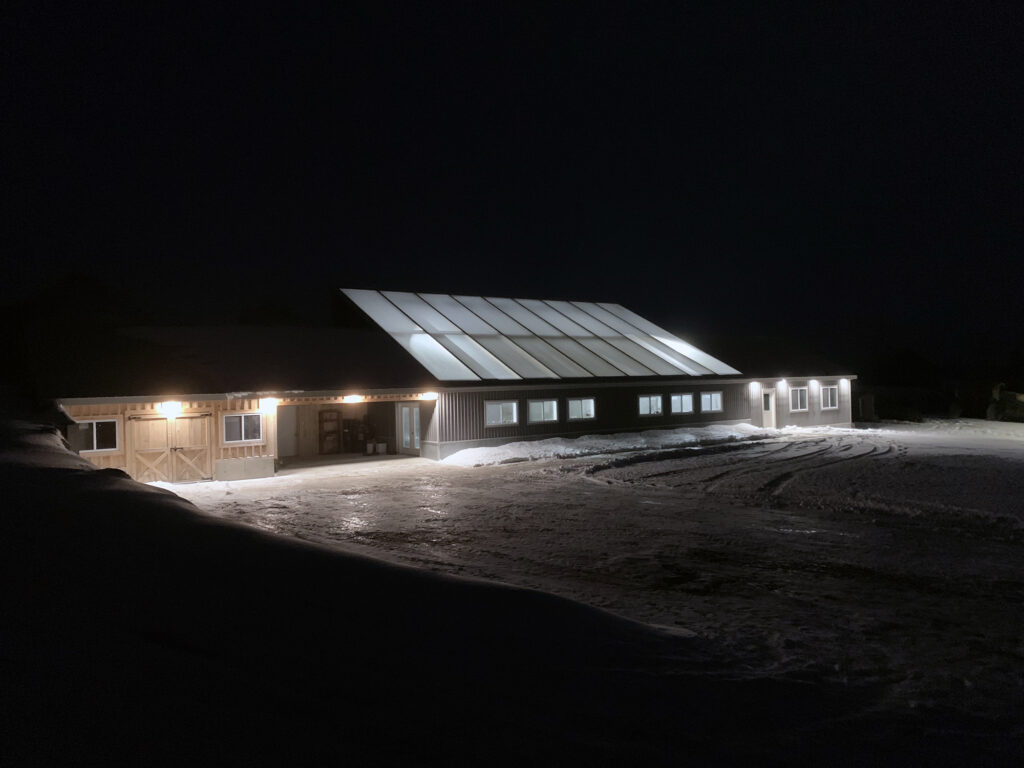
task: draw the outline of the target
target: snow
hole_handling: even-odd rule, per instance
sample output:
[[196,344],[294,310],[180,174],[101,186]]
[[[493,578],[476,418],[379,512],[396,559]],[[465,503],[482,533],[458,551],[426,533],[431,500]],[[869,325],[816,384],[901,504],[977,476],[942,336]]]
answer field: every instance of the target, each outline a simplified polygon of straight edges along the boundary
[[769,432],[746,424],[731,425],[716,425],[700,428],[684,428],[668,430],[651,430],[640,433],[631,433],[612,435],[589,435],[578,438],[554,438],[532,441],[515,442],[495,447],[465,449],[446,458],[441,462],[449,465],[469,467],[557,458],[563,458],[624,451],[668,448],[686,445],[698,445],[768,436]]
[[529,444],[531,452],[475,456],[476,468],[410,459],[288,470],[273,478],[152,488],[63,451],[53,433],[25,424],[7,426],[0,449],[0,553],[5,581],[0,596],[0,749],[4,765],[65,764],[86,755],[106,763],[355,764],[678,764],[681,758],[700,764],[1015,764],[1022,756],[1024,656],[1020,618],[1024,597],[1024,425],[961,421],[846,429],[716,430],[616,436],[599,453]]

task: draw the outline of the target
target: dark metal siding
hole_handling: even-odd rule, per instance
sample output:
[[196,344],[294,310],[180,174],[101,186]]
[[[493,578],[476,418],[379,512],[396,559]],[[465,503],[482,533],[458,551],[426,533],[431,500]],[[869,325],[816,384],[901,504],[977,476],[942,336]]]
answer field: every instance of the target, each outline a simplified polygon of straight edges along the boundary
[[[437,417],[440,443],[486,440],[530,439],[547,436],[591,434],[610,431],[641,430],[750,419],[750,401],[746,384],[708,382],[703,385],[688,384],[680,386],[665,385],[659,382],[632,384],[620,387],[601,387],[589,388],[585,383],[574,389],[535,389],[497,388],[485,391],[443,392],[440,396]],[[489,400],[514,400],[518,402],[519,424],[510,426],[485,427],[485,402]],[[534,399],[558,399],[559,420],[555,422],[528,423],[527,401]],[[595,397],[596,419],[572,421],[567,420],[567,398]],[[663,415],[648,417],[638,415],[638,395],[662,394],[663,398]],[[694,393],[695,413],[670,415],[670,394]],[[723,412],[700,413],[700,392],[721,391],[723,395]]]

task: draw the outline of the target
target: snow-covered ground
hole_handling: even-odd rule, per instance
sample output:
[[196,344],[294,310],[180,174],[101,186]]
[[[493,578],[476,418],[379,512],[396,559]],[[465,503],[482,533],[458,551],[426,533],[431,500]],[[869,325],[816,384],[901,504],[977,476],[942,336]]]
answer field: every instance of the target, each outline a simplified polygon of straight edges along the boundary
[[524,443],[462,452],[442,464],[417,459],[292,470],[272,479],[177,486],[173,490],[212,514],[271,531],[443,573],[467,575],[550,591],[650,624],[677,627],[711,641],[716,668],[755,679],[787,675],[851,685],[878,685],[883,692],[877,705],[886,713],[952,713],[993,726],[1024,721],[1024,425],[958,420],[859,427],[758,430],[743,426]]
[[828,429],[628,436],[594,454],[529,460],[539,444],[472,457],[473,468],[406,459],[291,470],[263,480],[154,488],[134,483],[115,470],[99,470],[61,448],[53,432],[22,424],[0,428],[0,764],[297,765],[609,764],[1016,765],[1024,758],[1024,504],[1024,426],[961,421],[857,430]]

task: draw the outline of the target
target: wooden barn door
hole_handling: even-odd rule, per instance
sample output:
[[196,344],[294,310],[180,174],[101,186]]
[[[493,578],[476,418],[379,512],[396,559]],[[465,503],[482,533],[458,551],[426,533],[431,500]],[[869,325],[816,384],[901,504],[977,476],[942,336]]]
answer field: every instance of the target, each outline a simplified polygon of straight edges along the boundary
[[129,420],[131,455],[129,462],[129,473],[139,482],[186,482],[210,479],[212,475],[212,457],[210,449],[211,419],[208,414],[192,416],[184,416],[171,420],[164,418],[142,418]]
[[150,482],[157,481],[172,482],[171,445],[167,418],[142,418],[129,420],[131,454],[129,461],[129,472],[138,482]]
[[342,434],[341,429],[342,425],[341,414],[340,410],[324,410],[319,412],[319,454],[337,454],[341,452],[342,444]]
[[191,482],[210,479],[212,476],[210,442],[210,415],[179,417],[171,422],[173,435],[171,450],[171,462],[173,482]]

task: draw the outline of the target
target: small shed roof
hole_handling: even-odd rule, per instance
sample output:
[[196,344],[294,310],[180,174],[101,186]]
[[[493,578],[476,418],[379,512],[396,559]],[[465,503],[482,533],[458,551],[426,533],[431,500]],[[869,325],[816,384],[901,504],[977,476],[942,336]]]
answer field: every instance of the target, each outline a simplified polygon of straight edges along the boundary
[[345,295],[439,381],[524,380],[606,378],[622,377],[736,375],[740,372],[618,304],[349,289],[341,289]]

